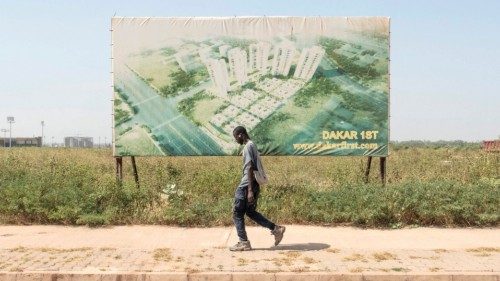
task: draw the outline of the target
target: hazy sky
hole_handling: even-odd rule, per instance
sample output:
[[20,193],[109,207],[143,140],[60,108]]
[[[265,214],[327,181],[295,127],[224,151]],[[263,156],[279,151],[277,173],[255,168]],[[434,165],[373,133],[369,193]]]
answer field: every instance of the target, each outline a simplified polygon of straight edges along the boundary
[[46,142],[50,142],[53,136],[59,143],[65,135],[93,136],[95,141],[111,138],[111,126],[110,21],[112,16],[241,16],[391,16],[391,140],[479,140],[500,137],[500,1],[297,1],[189,1],[10,1],[0,0],[0,128],[8,128],[7,116],[14,116],[13,136],[26,136],[41,135],[40,121],[44,120],[46,125],[44,132]]

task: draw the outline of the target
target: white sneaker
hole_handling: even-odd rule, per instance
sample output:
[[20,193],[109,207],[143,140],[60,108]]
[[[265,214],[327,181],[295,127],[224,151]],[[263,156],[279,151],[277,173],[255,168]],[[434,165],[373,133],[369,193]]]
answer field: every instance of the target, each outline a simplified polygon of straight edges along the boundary
[[239,241],[238,243],[228,249],[230,249],[230,251],[247,251],[252,250],[251,246],[250,241]]

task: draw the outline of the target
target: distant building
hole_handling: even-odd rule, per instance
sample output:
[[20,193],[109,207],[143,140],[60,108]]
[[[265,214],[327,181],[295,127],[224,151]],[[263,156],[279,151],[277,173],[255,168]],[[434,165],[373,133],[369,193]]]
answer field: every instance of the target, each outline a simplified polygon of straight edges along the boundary
[[64,139],[65,147],[73,147],[88,148],[92,148],[93,146],[93,138],[91,137],[65,137]]
[[256,44],[251,44],[249,47],[249,71],[253,71],[257,70],[264,74],[268,71],[268,61],[271,45],[265,42],[260,42]]
[[228,45],[223,45],[219,46],[219,53],[221,57],[226,57],[227,59],[227,53],[228,51],[231,47]]
[[197,67],[196,62],[195,64],[194,56],[191,51],[185,50],[186,51],[181,51],[175,54],[174,56],[181,69],[185,72],[189,72]]
[[490,140],[486,141],[483,141],[481,145],[481,147],[484,151],[489,152],[500,152],[500,140]]
[[209,59],[214,58],[215,58],[215,54],[212,52],[212,48],[208,46],[204,46],[204,47],[199,48],[198,53],[201,60],[205,65]]
[[295,52],[295,48],[293,44],[289,42],[284,42],[275,47],[274,51],[274,55],[272,69],[271,73],[274,75],[280,75],[287,76],[290,70],[293,58]]
[[248,81],[247,70],[247,54],[245,51],[238,48],[234,48],[227,52],[228,56],[230,73],[235,79],[239,84],[240,86],[244,84]]
[[315,46],[310,48],[306,48],[302,50],[294,75],[294,78],[299,78],[307,81],[312,78],[322,59],[325,52],[320,46]]
[[227,69],[227,65],[224,59],[207,59],[205,65],[212,81],[217,91],[217,95],[222,98],[226,98],[229,90],[229,79]]
[[[42,145],[42,137],[34,137],[30,138],[16,137],[17,138],[12,138],[11,141],[12,147],[41,147]],[[0,147],[9,147],[9,138],[0,138]]]

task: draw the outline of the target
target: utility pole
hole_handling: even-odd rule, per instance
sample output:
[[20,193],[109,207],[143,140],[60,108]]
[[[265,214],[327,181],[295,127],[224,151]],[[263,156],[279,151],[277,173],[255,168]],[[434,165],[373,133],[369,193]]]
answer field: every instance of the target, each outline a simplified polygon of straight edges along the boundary
[[15,123],[14,117],[13,116],[9,116],[7,117],[7,121],[10,125],[9,136],[9,148],[13,147],[12,146],[12,123]]
[[42,120],[41,122],[42,132],[41,147],[43,147],[44,139],[44,121]]

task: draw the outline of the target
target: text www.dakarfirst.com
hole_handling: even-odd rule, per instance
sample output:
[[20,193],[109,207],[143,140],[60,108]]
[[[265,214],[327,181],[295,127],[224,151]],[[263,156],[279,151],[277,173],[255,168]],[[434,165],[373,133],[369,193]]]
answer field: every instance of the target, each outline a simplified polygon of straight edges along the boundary
[[344,149],[371,149],[378,148],[378,144],[376,143],[352,143],[344,141],[343,142],[337,143],[331,143],[327,142],[325,143],[321,142],[317,143],[305,143],[293,144],[293,146],[295,150],[306,149],[339,149],[337,148]]

